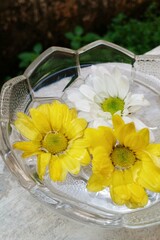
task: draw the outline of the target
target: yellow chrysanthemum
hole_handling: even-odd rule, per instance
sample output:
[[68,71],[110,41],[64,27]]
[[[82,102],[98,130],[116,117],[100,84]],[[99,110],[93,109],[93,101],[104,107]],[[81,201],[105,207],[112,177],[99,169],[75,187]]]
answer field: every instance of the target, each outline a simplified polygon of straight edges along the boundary
[[22,157],[26,158],[33,155],[37,155],[37,171],[41,180],[45,174],[47,166],[48,166],[50,178],[54,181],[61,181],[65,180],[67,173],[78,174],[80,170],[80,166],[89,164],[90,160],[90,156],[88,152],[86,142],[83,138],[84,130],[86,128],[87,124],[86,120],[77,118],[77,112],[73,109],[69,109],[67,105],[63,104],[58,101],[54,101],[53,103],[49,104],[43,104],[35,108],[30,108],[30,116],[28,116],[23,113],[19,112],[17,115],[17,119],[15,122],[15,126],[24,137],[30,141],[16,142],[13,147],[22,151],[23,151]]
[[112,200],[118,205],[122,205],[124,204],[130,208],[144,207],[148,201],[146,190],[157,192],[160,192],[160,144],[149,144],[149,130],[146,128],[136,132],[135,126],[133,122],[125,124],[121,117],[115,114],[112,119],[114,128],[113,129],[106,127],[100,127],[97,129],[86,129],[85,136],[89,145],[89,150],[92,155],[92,174],[88,181],[87,187],[89,191],[93,191],[95,192],[100,191],[109,186]]

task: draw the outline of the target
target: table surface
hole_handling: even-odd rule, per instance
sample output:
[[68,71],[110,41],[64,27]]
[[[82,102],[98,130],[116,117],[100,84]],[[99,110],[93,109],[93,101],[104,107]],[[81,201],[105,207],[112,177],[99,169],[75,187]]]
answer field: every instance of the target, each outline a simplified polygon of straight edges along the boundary
[[[100,228],[96,226],[89,226],[76,222],[58,214],[42,203],[29,194],[30,193],[20,186],[15,177],[12,175],[4,164],[0,157],[0,240],[69,240],[136,240],[160,240],[160,225],[142,229],[124,229],[126,228],[118,229],[108,229]],[[160,46],[148,53],[155,54],[160,54]]]

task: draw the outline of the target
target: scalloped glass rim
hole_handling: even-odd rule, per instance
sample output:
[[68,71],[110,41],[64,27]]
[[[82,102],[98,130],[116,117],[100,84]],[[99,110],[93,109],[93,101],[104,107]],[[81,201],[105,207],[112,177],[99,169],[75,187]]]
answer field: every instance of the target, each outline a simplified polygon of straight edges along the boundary
[[[136,84],[140,84],[140,89],[148,88],[156,100],[153,101],[155,105],[159,99],[160,86],[159,81],[160,72],[159,64],[160,60],[158,56],[154,55],[144,56],[136,56],[131,52],[121,47],[109,42],[99,40],[83,47],[76,51],[70,49],[59,47],[51,47],[42,53],[26,70],[23,75],[14,78],[5,83],[1,92],[1,104],[0,108],[1,120],[1,126],[0,130],[1,138],[1,154],[6,164],[10,170],[17,178],[23,187],[27,189],[40,200],[48,204],[61,213],[69,217],[80,221],[84,223],[89,223],[96,224],[102,227],[115,227],[138,228],[153,225],[160,223],[160,203],[156,202],[151,207],[147,207],[143,209],[116,212],[108,209],[106,213],[102,207],[96,208],[93,204],[80,200],[75,200],[74,197],[67,198],[65,193],[63,195],[54,187],[47,180],[43,184],[35,177],[32,171],[34,168],[30,162],[26,165],[12,149],[12,143],[9,137],[14,134],[13,123],[17,111],[22,111],[27,112],[30,107],[41,103],[50,101],[54,99],[60,99],[64,100],[63,96],[65,91],[71,84],[75,84],[86,74],[84,69],[88,69],[93,64],[108,64],[108,66],[118,64],[121,66],[122,70],[131,75]],[[46,95],[45,90],[52,82],[54,85],[54,92],[55,96],[51,96],[53,92]],[[154,127],[159,130],[159,126],[156,122]],[[160,198],[155,195],[155,200]],[[59,84],[63,82],[65,84]]]

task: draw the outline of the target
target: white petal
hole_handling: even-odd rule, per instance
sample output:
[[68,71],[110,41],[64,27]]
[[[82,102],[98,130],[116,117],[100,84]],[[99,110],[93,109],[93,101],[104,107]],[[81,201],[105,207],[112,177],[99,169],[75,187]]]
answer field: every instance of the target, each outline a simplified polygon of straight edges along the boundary
[[91,122],[93,119],[90,113],[91,112],[86,112],[80,111],[78,114],[79,119],[80,118],[83,118],[87,120],[85,121]]
[[132,95],[129,91],[130,79],[123,75],[121,71],[116,66],[113,70],[109,72],[105,67],[96,65],[98,66],[92,66],[87,69],[91,71],[89,75],[85,74],[85,79],[84,80],[85,84],[83,84],[78,88],[69,88],[67,92],[67,96],[71,103],[68,104],[73,103],[79,112],[79,116],[83,117],[89,122],[95,121],[94,124],[98,124],[97,121],[102,123],[108,125],[108,121],[110,121],[112,117],[111,113],[103,111],[101,107],[101,102],[102,104],[105,98],[112,97],[119,97],[120,99],[124,99],[125,103],[123,113],[119,111],[115,114],[123,115],[123,116],[127,115],[131,112],[134,112],[140,109],[141,106],[146,106],[150,103],[145,99],[143,94],[134,94]]
[[84,99],[84,97],[79,91],[77,88],[72,88],[74,89],[71,89],[66,92],[67,94],[67,98],[72,102],[76,102]]
[[105,91],[107,91],[109,95],[109,96],[113,97],[117,97],[117,88],[113,77],[106,74],[104,74],[104,79],[103,79],[105,82]]
[[84,84],[80,86],[79,90],[81,93],[82,94],[87,98],[88,98],[88,99],[93,101],[96,94],[95,93],[91,87],[85,84]]
[[130,91],[125,98],[124,100],[125,104],[125,108],[128,108],[130,105],[131,97],[132,95]]
[[122,75],[122,74],[119,68],[118,67],[114,67],[112,71],[112,75],[115,76],[113,77],[119,81],[121,79]]
[[129,80],[126,78],[128,77],[122,76],[122,78],[120,78],[119,83],[118,92],[118,96],[119,98],[124,99],[129,91],[130,83],[129,85]]
[[122,111],[120,110],[119,110],[113,114],[121,116],[122,115]]
[[90,127],[96,128],[100,126],[107,126],[111,127],[112,125],[112,121],[110,120],[106,121],[103,119],[100,118],[95,120],[90,124]]
[[97,66],[93,65],[91,68],[91,70],[92,74],[101,78],[103,78],[104,73],[109,74],[111,73],[104,67],[102,66]]
[[108,71],[108,70],[101,66],[97,67],[98,66],[95,66],[91,68],[92,72],[92,74],[90,74],[90,78],[92,78],[93,84],[94,89],[97,94],[101,93],[99,92],[104,92],[107,99],[108,96],[109,98],[108,92],[108,88],[106,80],[107,75],[109,79],[111,79],[111,75]]
[[128,109],[126,108],[125,107],[122,113],[122,116],[125,116],[129,114],[130,113]]
[[107,121],[112,118],[112,116],[110,112],[105,112],[100,109],[95,112],[93,109],[92,112],[93,116],[95,116],[94,119],[96,117],[104,119],[106,121]]
[[133,113],[136,112],[141,109],[141,106],[132,106],[128,108],[129,113]]
[[90,112],[91,106],[90,107],[90,102],[86,100],[81,100],[77,102],[75,102],[75,104],[76,108],[81,111],[88,112]]
[[92,74],[90,74],[86,77],[85,81],[85,85],[86,84],[89,86],[93,87],[93,83]]
[[130,81],[129,80],[126,76],[122,75],[122,74],[118,68],[115,68],[113,71],[113,76],[114,74],[115,81],[117,88],[117,96],[122,99],[124,99],[126,96],[129,90]]
[[140,106],[147,106],[151,104],[145,99],[143,94],[133,94],[132,96],[131,94],[128,102],[128,106],[137,106],[135,105]]
[[132,117],[124,116],[126,117],[122,117],[125,123],[126,123],[134,122],[137,132],[138,131],[142,129],[147,127],[143,122],[135,117],[131,116]]
[[106,98],[103,93],[99,93],[98,95],[95,95],[94,99],[94,103],[95,102],[99,104],[103,103],[104,99]]
[[93,79],[93,84],[94,90],[95,90],[97,94],[104,91],[105,87],[105,84],[102,78],[96,76],[96,77],[91,78]]

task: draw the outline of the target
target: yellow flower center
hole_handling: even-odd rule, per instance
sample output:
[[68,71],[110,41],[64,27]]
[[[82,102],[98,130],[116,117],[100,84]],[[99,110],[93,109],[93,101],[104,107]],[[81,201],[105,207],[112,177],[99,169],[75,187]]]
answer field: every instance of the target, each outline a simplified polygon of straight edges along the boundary
[[136,160],[136,156],[135,155],[132,151],[127,148],[123,146],[122,146],[118,145],[120,146],[116,146],[111,154],[111,159],[114,166],[119,169],[125,169],[130,167],[134,164]]
[[104,112],[109,112],[113,115],[115,113],[120,110],[121,111],[125,110],[124,109],[124,100],[121,99],[117,97],[114,98],[112,97],[105,99],[103,103],[102,102],[101,106]]
[[63,134],[59,133],[48,133],[44,138],[42,144],[42,145],[46,150],[52,154],[60,153],[60,152],[64,151],[67,147],[68,143],[67,139]]

